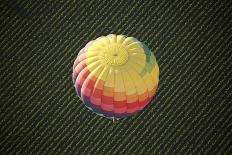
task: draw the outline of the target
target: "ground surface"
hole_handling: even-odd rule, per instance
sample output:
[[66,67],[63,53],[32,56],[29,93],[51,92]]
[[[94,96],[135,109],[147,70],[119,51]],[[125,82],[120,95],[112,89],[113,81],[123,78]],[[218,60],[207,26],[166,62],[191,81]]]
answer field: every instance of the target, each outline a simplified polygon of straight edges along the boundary
[[[232,149],[232,121],[232,107],[230,98],[232,94],[231,84],[232,52],[231,48],[232,2],[228,0],[220,1],[204,0],[192,1],[186,0],[170,1],[166,0],[150,1],[134,0],[130,1],[110,0],[94,0],[90,1],[68,0],[61,1],[55,0],[30,1],[18,0],[0,2],[0,63],[1,67],[0,82],[0,154],[7,154],[63,154],[148,154],[229,154]],[[114,123],[89,111],[78,98],[73,87],[71,76],[73,62],[78,52],[88,41],[109,33],[122,34],[135,37],[139,40],[145,42],[155,54],[160,67],[160,84],[157,92],[152,102],[141,112],[123,121]]]

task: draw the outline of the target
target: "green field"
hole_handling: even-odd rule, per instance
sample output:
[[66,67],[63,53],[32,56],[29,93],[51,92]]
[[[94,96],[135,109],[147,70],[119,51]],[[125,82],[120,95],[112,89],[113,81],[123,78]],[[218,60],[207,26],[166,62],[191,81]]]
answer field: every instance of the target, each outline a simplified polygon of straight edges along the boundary
[[[66,0],[62,1],[54,0],[31,1],[27,0],[11,0],[0,2],[0,63],[1,67],[0,82],[0,154],[111,154],[149,154],[228,154],[232,153],[232,95],[232,35],[231,31],[232,23],[232,1],[228,0],[213,1],[207,0],[190,1],[172,0],[147,1],[139,0],[93,0],[89,1],[79,0]],[[89,41],[111,33],[132,36],[145,43],[154,53],[160,68],[160,81],[158,90],[150,104],[142,111],[129,118],[115,123],[97,115],[87,109],[77,96],[72,83],[72,65],[79,51]]]

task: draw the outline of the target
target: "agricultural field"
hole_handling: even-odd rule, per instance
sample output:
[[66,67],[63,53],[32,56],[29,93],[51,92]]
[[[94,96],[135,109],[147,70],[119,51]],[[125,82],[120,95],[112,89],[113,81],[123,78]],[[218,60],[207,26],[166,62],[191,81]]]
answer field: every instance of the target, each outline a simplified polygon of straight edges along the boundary
[[[81,0],[42,0],[38,1],[22,0],[8,0],[0,2],[0,70],[0,154],[95,154],[99,155],[104,154],[146,154],[150,155],[157,154],[230,154],[232,150],[232,85],[232,54],[231,37],[232,2],[227,0],[214,1],[206,0],[191,1],[187,0],[155,0],[151,1],[139,0],[91,0],[87,1]],[[113,122],[90,111],[77,96],[72,81],[72,69],[74,61],[78,53],[89,41],[111,33],[132,36],[145,43],[154,53],[160,68],[160,78],[158,90],[150,104],[142,111],[132,116],[120,121]]]

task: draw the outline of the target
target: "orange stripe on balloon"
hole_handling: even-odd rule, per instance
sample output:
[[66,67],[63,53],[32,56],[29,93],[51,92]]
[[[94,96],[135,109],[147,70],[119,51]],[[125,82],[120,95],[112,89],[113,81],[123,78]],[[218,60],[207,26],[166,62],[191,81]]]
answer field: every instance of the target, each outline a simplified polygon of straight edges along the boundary
[[103,89],[105,82],[105,81],[98,79],[98,81],[95,85],[95,89],[103,90]]
[[104,89],[103,94],[103,95],[113,97],[114,95],[114,91],[113,93],[114,89],[110,87],[104,86],[103,91]]
[[125,92],[114,92],[114,101],[125,101],[126,99],[126,97]]
[[139,101],[144,101],[147,97],[148,99],[148,94],[146,90],[144,93],[140,94],[139,95]]
[[126,96],[127,100],[128,103],[132,103],[138,101],[138,97],[137,94],[130,94],[132,95],[128,95]]
[[149,97],[153,97],[153,96],[155,93],[158,87],[158,85],[156,85],[151,89],[153,90],[149,91]]

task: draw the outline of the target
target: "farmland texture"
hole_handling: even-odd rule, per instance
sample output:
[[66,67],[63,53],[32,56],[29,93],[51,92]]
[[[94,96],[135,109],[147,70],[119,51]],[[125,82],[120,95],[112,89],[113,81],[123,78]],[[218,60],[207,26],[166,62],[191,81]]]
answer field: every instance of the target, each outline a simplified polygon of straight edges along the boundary
[[[54,0],[31,1],[27,0],[12,0],[0,2],[0,89],[0,154],[132,154],[230,154],[232,150],[232,103],[231,99],[232,93],[232,48],[231,44],[232,36],[232,1],[228,0],[192,0],[158,0],[154,1],[132,0],[93,0],[89,1],[79,0],[66,0],[62,1]],[[132,36],[145,43],[154,53],[160,68],[160,81],[158,90],[150,104],[142,111],[131,117],[115,123],[97,115],[87,109],[77,96],[72,83],[72,65],[80,49],[84,47],[87,42],[96,38],[111,33]]]

